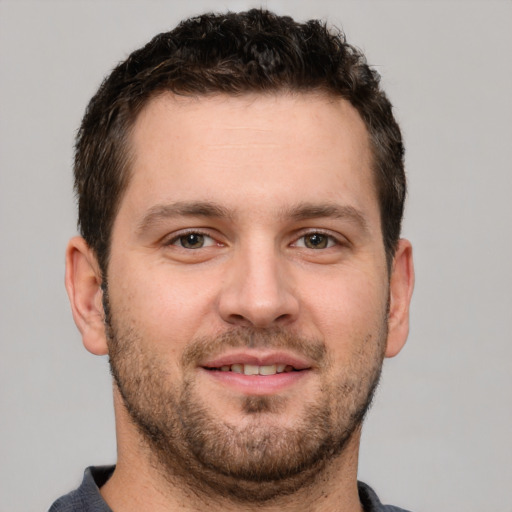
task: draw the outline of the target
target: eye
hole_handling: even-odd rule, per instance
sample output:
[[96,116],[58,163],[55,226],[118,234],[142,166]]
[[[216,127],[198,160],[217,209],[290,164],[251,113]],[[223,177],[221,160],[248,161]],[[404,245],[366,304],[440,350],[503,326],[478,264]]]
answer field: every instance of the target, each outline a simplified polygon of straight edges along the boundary
[[198,232],[189,232],[173,239],[170,244],[171,245],[179,246],[186,249],[199,249],[210,246],[214,245],[215,241],[209,236]]
[[312,232],[314,233],[309,233],[299,238],[295,245],[299,247],[304,247],[310,249],[325,249],[333,246],[337,244],[336,240],[333,237],[323,233],[317,232]]

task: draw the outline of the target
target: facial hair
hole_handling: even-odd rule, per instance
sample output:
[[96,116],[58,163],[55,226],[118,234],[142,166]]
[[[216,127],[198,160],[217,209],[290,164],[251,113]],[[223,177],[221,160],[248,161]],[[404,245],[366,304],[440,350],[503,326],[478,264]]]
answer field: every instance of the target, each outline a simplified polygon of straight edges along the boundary
[[[124,322],[112,311],[108,299],[108,291],[104,286],[104,304],[111,372],[125,408],[149,451],[153,465],[173,485],[184,484],[195,494],[214,495],[241,502],[263,502],[293,493],[315,482],[331,461],[340,455],[355,432],[359,428],[370,405],[380,376],[387,333],[387,320],[359,341],[358,350],[345,367],[336,369],[323,340],[305,338],[283,329],[258,329],[247,327],[236,327],[218,336],[191,340],[181,357],[182,381],[169,374],[169,368],[147,348],[149,344],[131,321]],[[303,404],[304,414],[292,427],[268,421],[268,416],[279,415],[287,400],[280,396],[240,397],[240,410],[251,419],[243,426],[230,424],[216,414],[212,405],[204,402],[195,380],[195,371],[199,363],[229,348],[245,348],[288,349],[313,361],[321,379],[321,395],[313,397]]]

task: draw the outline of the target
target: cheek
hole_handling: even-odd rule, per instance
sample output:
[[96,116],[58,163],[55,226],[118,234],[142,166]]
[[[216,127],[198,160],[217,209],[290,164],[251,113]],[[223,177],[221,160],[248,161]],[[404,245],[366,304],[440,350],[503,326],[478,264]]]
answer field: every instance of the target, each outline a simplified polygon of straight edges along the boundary
[[312,322],[319,329],[319,333],[335,351],[351,351],[357,348],[359,342],[380,333],[385,327],[387,303],[387,292],[388,286],[385,280],[370,274],[361,272],[350,273],[341,271],[336,275],[332,275],[330,279],[324,279],[322,287],[304,297],[305,310],[309,311],[313,317]]
[[162,264],[142,266],[137,270],[135,265],[118,267],[118,272],[109,279],[109,290],[112,307],[119,311],[125,321],[146,340],[151,340],[154,345],[161,345],[167,351],[178,351],[192,339],[201,334],[201,329],[205,322],[205,318],[211,313],[214,290],[206,284],[213,280],[206,280],[197,273],[176,271],[166,262]]

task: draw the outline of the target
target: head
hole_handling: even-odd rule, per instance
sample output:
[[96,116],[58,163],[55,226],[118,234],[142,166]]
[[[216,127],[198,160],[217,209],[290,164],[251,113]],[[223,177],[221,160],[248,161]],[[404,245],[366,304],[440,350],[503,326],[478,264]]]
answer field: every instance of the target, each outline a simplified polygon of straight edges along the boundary
[[314,483],[334,467],[348,467],[355,478],[359,428],[378,381],[384,356],[394,356],[406,341],[413,276],[410,243],[398,239],[405,191],[400,133],[377,78],[354,48],[316,21],[302,25],[262,10],[240,14],[208,15],[187,21],[135,52],[106,79],[87,110],[77,141],[76,180],[83,238],[69,243],[67,285],[75,318],[89,351],[109,355],[115,386],[120,461],[136,455],[193,489],[241,500],[263,501],[287,495]]
[[208,14],[184,21],[172,31],[158,35],[142,48],[134,52],[108,76],[90,102],[77,137],[75,164],[75,187],[79,204],[79,226],[83,236],[96,255],[102,272],[107,273],[112,226],[131,175],[131,158],[130,133],[138,115],[151,99],[165,91],[189,97],[223,94],[238,96],[252,93],[263,94],[279,92],[318,92],[334,98],[345,98],[357,110],[367,129],[371,145],[373,178],[377,192],[387,261],[390,266],[399,238],[406,190],[401,133],[392,113],[392,106],[379,86],[379,75],[368,66],[362,53],[346,42],[342,34],[315,20],[300,24],[288,17],[281,17],[267,11],[253,9],[247,13],[218,15]]

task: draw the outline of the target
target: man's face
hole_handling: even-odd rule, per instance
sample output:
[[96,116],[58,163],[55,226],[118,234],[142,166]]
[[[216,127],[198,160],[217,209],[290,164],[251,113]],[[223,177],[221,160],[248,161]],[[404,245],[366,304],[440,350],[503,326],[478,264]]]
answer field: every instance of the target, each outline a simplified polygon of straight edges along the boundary
[[[345,101],[312,94],[267,96],[176,98],[169,94],[154,98],[137,118],[132,136],[134,155],[131,178],[114,224],[108,273],[109,349],[114,374],[127,411],[164,468],[171,473],[189,473],[225,489],[229,480],[246,483],[232,486],[231,492],[246,497],[252,482],[288,481],[292,487],[325,466],[355,435],[379,375],[386,344],[389,283],[367,133],[359,114]],[[255,495],[263,496],[261,484]]]

